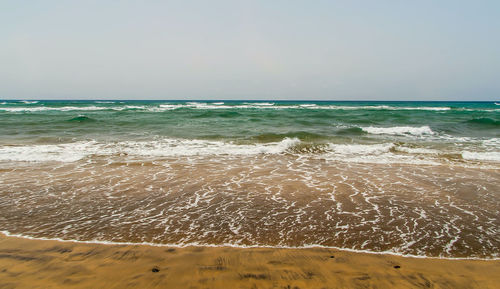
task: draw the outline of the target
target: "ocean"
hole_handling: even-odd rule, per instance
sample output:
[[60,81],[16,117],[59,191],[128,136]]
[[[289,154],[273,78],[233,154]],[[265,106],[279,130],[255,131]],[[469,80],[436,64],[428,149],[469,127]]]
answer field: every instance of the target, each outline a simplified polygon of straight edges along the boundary
[[365,102],[309,101],[30,101],[0,100],[0,230],[6,234],[40,238],[110,243],[143,243],[174,246],[300,247],[327,247],[366,252],[395,254],[422,257],[491,259],[500,257],[500,102]]

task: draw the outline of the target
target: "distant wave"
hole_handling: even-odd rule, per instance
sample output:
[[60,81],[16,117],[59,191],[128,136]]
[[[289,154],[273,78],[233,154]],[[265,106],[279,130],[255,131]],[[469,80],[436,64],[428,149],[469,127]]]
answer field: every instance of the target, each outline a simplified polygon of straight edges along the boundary
[[360,127],[350,127],[348,128],[343,128],[339,129],[336,133],[339,135],[360,135],[368,133]]
[[[285,104],[250,102],[227,104],[223,102],[206,103],[202,102],[170,103],[148,105],[150,104],[133,105],[108,101],[93,101],[98,105],[84,106],[77,106],[73,105],[69,106],[34,106],[35,101],[28,106],[0,107],[0,111],[17,112],[57,111],[82,110],[113,110],[117,111],[128,110],[142,110],[152,112],[160,112],[179,109],[210,110],[231,109],[251,109],[274,110],[296,109],[305,110],[371,110],[412,111],[450,111],[451,107],[424,107],[377,105],[372,106],[368,105],[357,106],[353,105],[329,105],[307,104]],[[471,108],[457,108],[452,111],[499,111],[499,109]],[[99,104],[116,104],[113,106],[99,106]]]
[[277,133],[265,133],[254,136],[253,136],[249,139],[265,143],[269,142],[273,142],[280,141],[286,138],[295,139],[295,138],[304,141],[311,141],[325,139],[327,138],[327,136],[319,134],[312,133],[304,131],[297,131],[293,132],[279,134]]
[[500,126],[500,121],[489,118],[475,118],[470,120],[469,120],[466,122],[473,124],[481,125],[486,126],[491,126],[495,127]]
[[95,122],[96,120],[92,118],[82,115],[79,115],[79,116],[69,119],[68,122]]
[[111,108],[107,107],[90,106],[82,107],[70,106],[58,107],[54,107],[38,106],[36,107],[2,107],[1,106],[0,111],[17,112],[31,112],[52,111],[78,111],[99,110],[107,110]]
[[214,117],[229,118],[241,116],[241,114],[237,111],[231,110],[233,111],[221,110],[205,110],[204,112],[196,116],[192,116],[195,118],[210,118]]
[[414,127],[406,126],[384,127],[375,127],[372,126],[368,127],[362,127],[362,130],[368,133],[373,134],[399,135],[409,135],[418,136],[427,135],[431,135],[435,134],[429,126]]
[[52,107],[43,106],[31,107],[0,107],[0,111],[17,112],[30,112],[53,111],[90,111],[111,110],[121,111],[124,110],[145,110],[147,106],[137,106],[131,105],[110,107],[102,106],[97,106],[93,105],[94,106],[74,106]]
[[245,102],[244,104],[250,105],[261,106],[272,106],[276,103],[262,102],[252,102],[254,103]]

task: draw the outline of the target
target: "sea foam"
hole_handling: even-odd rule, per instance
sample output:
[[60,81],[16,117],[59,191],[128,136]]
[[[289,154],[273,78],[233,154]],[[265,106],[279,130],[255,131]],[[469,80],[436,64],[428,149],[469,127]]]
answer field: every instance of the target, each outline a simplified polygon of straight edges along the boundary
[[499,151],[485,152],[477,152],[465,151],[463,152],[462,153],[462,157],[467,160],[492,161],[499,162],[500,162],[500,153]]
[[414,127],[406,126],[384,127],[375,127],[372,126],[368,127],[362,127],[362,130],[368,133],[373,134],[399,135],[411,135],[415,136],[430,135],[434,135],[434,133],[429,126]]

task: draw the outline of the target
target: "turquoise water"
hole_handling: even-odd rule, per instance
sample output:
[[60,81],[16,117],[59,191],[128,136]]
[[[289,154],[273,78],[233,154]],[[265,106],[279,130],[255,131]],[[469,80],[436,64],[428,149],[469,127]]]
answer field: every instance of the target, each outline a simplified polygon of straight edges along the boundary
[[[500,106],[494,102],[380,102],[256,101],[211,101],[207,102],[165,101],[0,101],[0,145],[66,144],[88,142],[99,145],[117,144],[116,151],[122,151],[124,142],[135,141],[156,151],[167,150],[170,145],[158,142],[184,141],[206,141],[207,146],[220,146],[219,154],[225,151],[225,145],[263,145],[290,140],[295,141],[288,144],[288,152],[301,153],[328,152],[339,157],[341,153],[336,145],[373,145],[368,149],[379,153],[376,145],[385,145],[389,150],[385,156],[394,157],[394,152],[420,155],[414,159],[434,159],[439,155],[450,158],[474,161],[500,162],[499,144],[500,132]],[[199,144],[194,148],[185,142],[186,150],[181,152],[178,142],[175,148],[179,154],[197,154],[203,145]],[[10,153],[19,154],[19,149],[12,152],[4,148],[0,153],[0,160],[17,159],[9,157]],[[237,153],[243,153],[245,147],[241,146]],[[32,153],[35,147],[31,146],[26,148]]]
[[416,127],[429,126],[434,132],[454,136],[481,137],[500,137],[500,106],[492,102],[468,103],[446,102],[246,102],[233,101],[216,102],[113,101],[43,101],[28,103],[13,101],[0,102],[1,131],[3,136],[23,137],[20,132],[30,137],[50,137],[55,136],[85,139],[97,137],[106,138],[136,138],[158,136],[209,139],[271,141],[287,137],[298,137],[305,140],[344,138],[358,138],[365,133],[358,128],[369,126],[385,127],[408,126]]

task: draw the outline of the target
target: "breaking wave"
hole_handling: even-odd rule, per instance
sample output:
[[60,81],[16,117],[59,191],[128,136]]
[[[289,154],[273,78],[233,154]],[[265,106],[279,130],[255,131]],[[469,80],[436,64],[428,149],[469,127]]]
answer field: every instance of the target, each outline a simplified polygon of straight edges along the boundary
[[384,127],[375,127],[371,126],[369,127],[363,127],[362,130],[368,133],[373,134],[397,135],[411,135],[416,136],[431,135],[435,134],[429,126],[414,127],[406,126]]
[[[278,140],[278,135],[264,135],[265,142],[250,143],[250,144],[212,140],[190,139],[165,139],[145,141],[128,141],[108,142],[86,141],[58,144],[12,145],[0,146],[0,161],[39,162],[55,161],[60,162],[73,162],[88,158],[102,157],[107,158],[125,158],[154,159],[159,158],[209,156],[221,157],[269,155],[295,155],[299,157],[318,158],[333,161],[361,163],[405,163],[435,165],[452,160],[462,160],[500,162],[500,151],[442,151],[434,148],[418,147],[409,144],[388,142],[372,144],[355,144],[303,141],[298,137],[286,137]],[[452,158],[448,156],[457,156]]]

